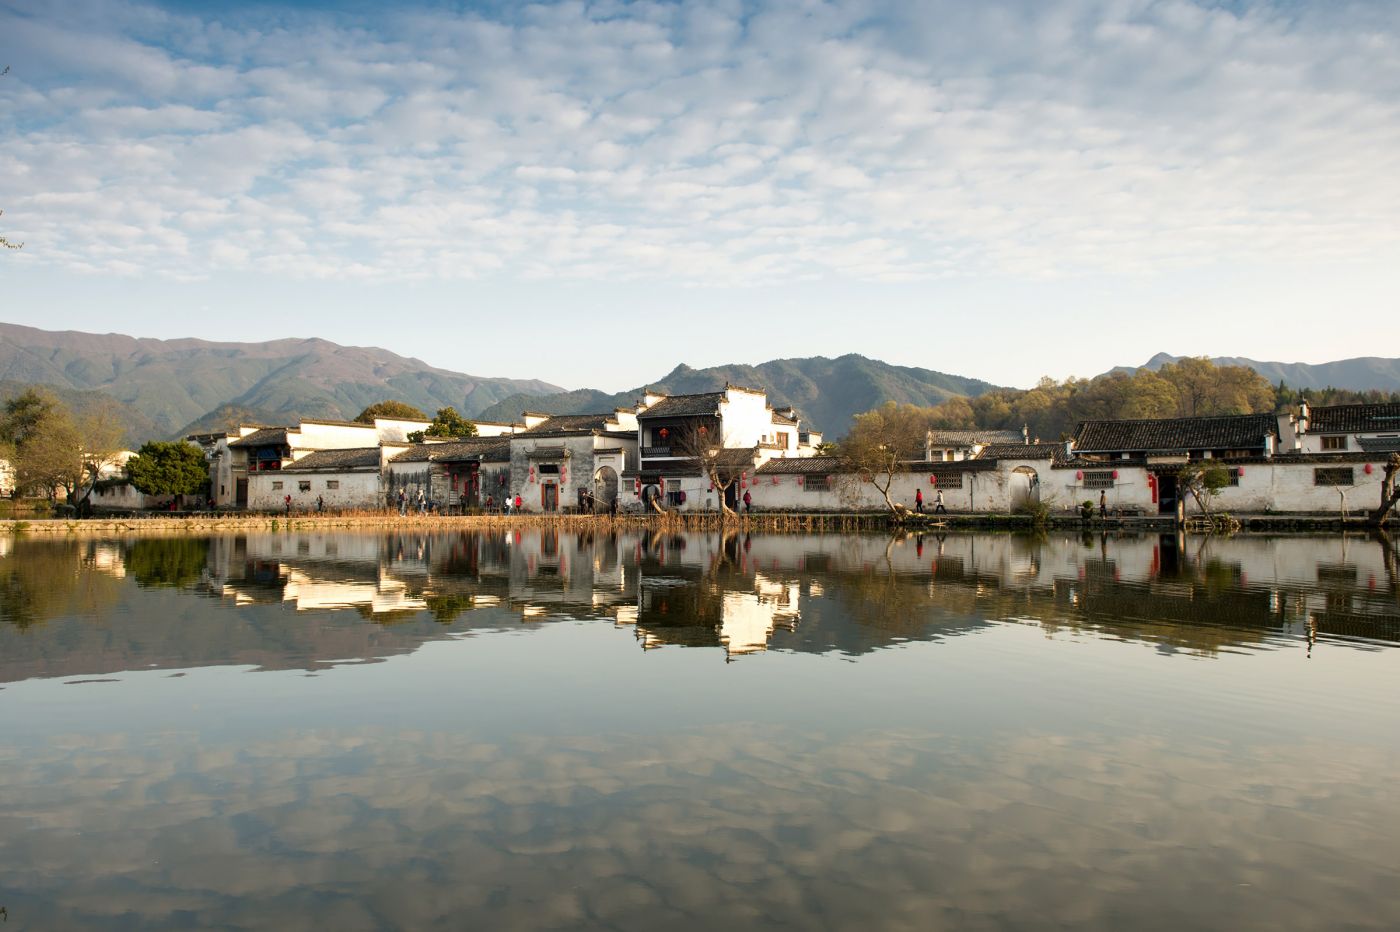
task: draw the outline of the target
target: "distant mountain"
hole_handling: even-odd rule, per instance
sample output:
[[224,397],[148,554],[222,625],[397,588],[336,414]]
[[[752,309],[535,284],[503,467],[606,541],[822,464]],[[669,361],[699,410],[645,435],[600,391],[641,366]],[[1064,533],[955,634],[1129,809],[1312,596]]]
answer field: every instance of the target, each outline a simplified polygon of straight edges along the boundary
[[466,415],[476,415],[504,398],[558,393],[561,387],[537,380],[485,378],[440,369],[378,348],[346,347],[321,339],[287,339],[258,343],[233,343],[186,339],[161,340],[72,332],[52,332],[0,322],[0,380],[18,383],[43,383],[59,389],[102,392],[121,401],[150,421],[150,436],[173,436],[185,426],[218,417],[215,408],[257,413],[262,420],[292,421],[299,417],[350,419],[371,403],[391,397],[431,412],[450,404]]
[[[998,387],[979,380],[918,368],[902,367],[852,354],[833,359],[818,357],[774,360],[757,365],[728,365],[698,370],[682,364],[665,376],[645,386],[664,393],[679,394],[718,390],[727,383],[766,389],[772,405],[791,405],[799,411],[806,425],[825,432],[832,440],[846,434],[853,416],[889,401],[931,406],[957,395],[975,396]],[[532,397],[518,396],[505,399],[480,413],[484,419],[514,419],[525,409],[554,414],[581,413],[634,405],[644,387],[639,388],[616,394],[587,389]]]
[[[1317,364],[1270,362],[1238,357],[1213,357],[1212,361],[1218,365],[1240,366],[1251,368],[1276,385],[1281,380],[1292,388],[1319,389],[1328,387],[1360,391],[1372,390],[1391,391],[1400,390],[1400,358],[1361,357]],[[1167,364],[1185,358],[1158,352],[1142,367],[1155,371]],[[1135,367],[1118,367],[1117,371],[1134,371]]]

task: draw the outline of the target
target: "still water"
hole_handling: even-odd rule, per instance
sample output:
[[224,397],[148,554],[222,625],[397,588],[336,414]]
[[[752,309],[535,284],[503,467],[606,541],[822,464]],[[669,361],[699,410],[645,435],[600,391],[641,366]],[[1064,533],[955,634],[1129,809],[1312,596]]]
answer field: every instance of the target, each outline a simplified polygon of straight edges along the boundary
[[1394,545],[1366,538],[918,537],[623,534],[582,537],[536,530],[497,535],[309,533],[78,542],[0,539],[0,893],[7,929],[778,928],[1395,928],[1400,925],[1400,578]]

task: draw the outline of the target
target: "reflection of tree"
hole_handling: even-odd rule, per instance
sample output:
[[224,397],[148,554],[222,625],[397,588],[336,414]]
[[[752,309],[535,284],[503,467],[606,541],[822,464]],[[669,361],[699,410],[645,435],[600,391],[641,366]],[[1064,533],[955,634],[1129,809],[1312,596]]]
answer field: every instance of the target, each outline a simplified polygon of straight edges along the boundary
[[126,555],[127,567],[140,586],[151,588],[185,588],[199,581],[207,567],[209,540],[200,538],[142,538],[132,541]]
[[118,577],[85,568],[82,564],[83,556],[90,543],[42,541],[22,541],[0,563],[0,619],[19,628],[26,628],[61,615],[93,615],[106,611],[120,599],[122,583]]

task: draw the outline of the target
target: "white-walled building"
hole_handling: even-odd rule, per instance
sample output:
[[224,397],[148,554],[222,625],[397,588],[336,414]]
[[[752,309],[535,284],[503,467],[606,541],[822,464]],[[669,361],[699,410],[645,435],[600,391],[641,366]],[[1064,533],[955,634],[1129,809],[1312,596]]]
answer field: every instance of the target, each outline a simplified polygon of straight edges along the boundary
[[1295,413],[1280,418],[1279,427],[1284,436],[1282,448],[1288,451],[1313,454],[1338,453],[1381,453],[1400,452],[1400,404],[1360,404],[1311,407],[1307,402],[1302,402]]

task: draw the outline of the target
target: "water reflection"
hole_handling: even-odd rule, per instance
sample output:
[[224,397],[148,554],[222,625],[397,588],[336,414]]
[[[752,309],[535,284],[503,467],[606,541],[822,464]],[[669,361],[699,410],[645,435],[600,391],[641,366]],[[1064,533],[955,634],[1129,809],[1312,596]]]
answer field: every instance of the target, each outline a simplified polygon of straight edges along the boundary
[[[178,667],[247,662],[270,669],[382,658],[414,649],[425,641],[564,619],[604,619],[633,632],[644,650],[671,645],[717,648],[727,660],[771,650],[857,655],[894,645],[967,634],[1007,620],[1040,625],[1046,632],[1087,632],[1153,644],[1161,651],[1211,655],[1223,650],[1262,649],[1281,637],[1365,647],[1400,641],[1400,592],[1394,543],[1384,538],[1282,538],[1184,539],[1173,536],[804,536],[634,533],[579,535],[535,530],[493,534],[363,534],[308,532],[206,538],[14,542],[0,564],[0,679],[33,676],[49,663],[53,675],[110,672],[128,664]],[[212,612],[145,604],[162,589],[178,598],[211,597],[237,612]],[[63,626],[64,651],[44,638],[15,635],[50,620]],[[306,620],[290,624],[282,615],[288,609]]]
[[0,751],[0,895],[12,928],[652,928],[1395,927],[1400,857],[1400,704],[1393,689],[1400,615],[1394,544],[1362,537],[1183,539],[1172,536],[772,536],[724,534],[571,535],[537,531],[505,534],[293,533],[174,540],[6,541],[0,553],[0,706],[9,727]]

